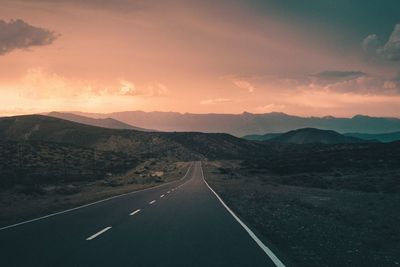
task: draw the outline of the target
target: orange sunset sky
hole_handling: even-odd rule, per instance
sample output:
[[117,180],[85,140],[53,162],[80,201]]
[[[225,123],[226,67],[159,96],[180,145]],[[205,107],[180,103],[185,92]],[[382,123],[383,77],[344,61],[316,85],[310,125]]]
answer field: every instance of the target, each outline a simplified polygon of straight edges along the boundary
[[307,5],[294,1],[222,1],[167,1],[37,0],[0,0],[0,112],[2,116],[53,111],[113,112],[126,110],[171,111],[198,113],[240,113],[244,112],[265,113],[274,111],[307,116],[351,116],[358,114],[400,117],[400,19],[390,6],[381,7],[378,1],[371,1],[368,5],[358,1],[307,1]]

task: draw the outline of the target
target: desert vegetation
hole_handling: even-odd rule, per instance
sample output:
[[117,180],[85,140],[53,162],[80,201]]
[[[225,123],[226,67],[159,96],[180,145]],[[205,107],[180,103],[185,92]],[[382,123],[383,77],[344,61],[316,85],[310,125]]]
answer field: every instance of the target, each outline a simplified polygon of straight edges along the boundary
[[72,207],[115,195],[149,187],[182,178],[190,163],[180,162],[173,159],[163,158],[139,157],[133,153],[109,151],[61,143],[37,141],[9,141],[0,143],[0,211],[0,225],[5,225],[45,214]]

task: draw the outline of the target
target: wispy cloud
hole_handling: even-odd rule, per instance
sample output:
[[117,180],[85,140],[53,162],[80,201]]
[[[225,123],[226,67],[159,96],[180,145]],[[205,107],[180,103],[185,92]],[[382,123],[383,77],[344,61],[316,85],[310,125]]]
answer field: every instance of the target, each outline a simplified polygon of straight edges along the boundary
[[331,71],[326,71],[320,72],[311,76],[316,77],[321,79],[332,80],[339,80],[346,79],[344,80],[352,79],[366,75],[366,73],[359,71],[348,71],[338,70],[335,70]]
[[133,82],[131,82],[127,80],[121,79],[120,81],[119,94],[124,95],[137,95],[138,93],[136,87]]
[[165,84],[158,82],[151,82],[146,85],[138,86],[132,81],[125,79],[120,79],[111,84],[104,85],[97,81],[93,80],[72,79],[43,68],[30,68],[21,78],[19,85],[17,86],[22,97],[30,99],[42,99],[61,98],[70,99],[84,97],[113,96],[140,97],[155,97],[167,95],[169,91]]
[[254,92],[255,91],[255,87],[249,82],[244,80],[233,80],[233,84],[239,88],[246,90],[250,93]]
[[310,75],[310,83],[314,85],[323,86],[329,86],[329,85],[341,83],[349,81],[368,76],[369,75],[365,73],[360,71],[346,70],[331,70],[329,71],[325,71]]
[[377,75],[372,75],[359,71],[351,71],[335,70],[333,71],[326,71],[311,75],[309,80],[305,79],[302,84],[299,84],[298,88],[308,88],[311,90],[319,90],[330,91],[340,93],[369,94],[380,95],[400,94],[400,82],[395,78],[388,78]]
[[168,94],[169,92],[169,90],[167,86],[162,83],[159,82],[155,82],[150,84],[147,86],[147,96],[164,96]]
[[168,94],[169,90],[168,90],[167,86],[159,82],[153,82],[144,87],[140,88],[136,86],[133,82],[123,79],[121,79],[118,94],[122,95],[131,96],[141,96],[148,97],[163,96],[167,94]]
[[59,35],[54,32],[47,29],[42,28],[33,26],[24,21],[20,19],[15,20],[11,20],[8,22],[0,19],[0,55],[3,55],[17,49],[28,49],[31,47],[48,45],[52,43],[57,39]]

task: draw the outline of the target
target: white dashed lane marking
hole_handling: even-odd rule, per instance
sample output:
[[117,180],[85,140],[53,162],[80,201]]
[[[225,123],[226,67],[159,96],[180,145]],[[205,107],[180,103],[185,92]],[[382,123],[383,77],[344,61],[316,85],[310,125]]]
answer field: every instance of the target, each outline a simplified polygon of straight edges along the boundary
[[102,234],[112,228],[110,225],[109,227],[107,227],[102,230],[91,236],[86,239],[88,241],[92,240],[98,236]]
[[138,209],[136,210],[131,213],[130,212],[130,216],[134,215],[141,211],[141,209]]

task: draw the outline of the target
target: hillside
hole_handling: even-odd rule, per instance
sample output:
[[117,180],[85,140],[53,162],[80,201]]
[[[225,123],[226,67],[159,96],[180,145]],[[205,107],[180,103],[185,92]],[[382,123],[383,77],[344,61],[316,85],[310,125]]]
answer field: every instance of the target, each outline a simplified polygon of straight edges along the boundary
[[391,142],[400,140],[400,132],[394,132],[390,133],[373,134],[359,133],[345,133],[344,135],[358,138],[366,140],[377,140],[381,142]]
[[[345,136],[354,137],[368,141],[377,141],[386,143],[390,142],[399,141],[400,139],[400,132],[394,132],[390,133],[373,134],[359,133],[344,133],[343,135]],[[247,140],[256,141],[266,141],[276,137],[283,134],[284,133],[265,133],[267,134],[259,135],[248,135],[241,137]]]
[[142,157],[168,157],[185,160],[191,159],[221,157],[224,158],[234,158],[244,155],[251,156],[261,152],[262,149],[254,143],[226,134],[209,134],[192,132],[188,133],[177,133],[149,132],[121,129],[110,129],[91,126],[51,117],[39,115],[24,115],[26,116],[5,117],[0,119],[0,140],[5,141],[26,141],[24,142],[36,141],[62,143],[71,145],[94,148],[105,151],[123,152],[136,155]]
[[314,143],[327,144],[336,144],[357,143],[362,143],[367,141],[354,137],[345,136],[338,133],[334,131],[328,130],[323,130],[312,128],[303,128],[301,129],[293,130],[270,139],[267,141],[274,142],[282,143],[303,144],[310,144]]
[[99,118],[99,119],[78,115],[71,113],[53,112],[51,112],[45,115],[57,118],[67,120],[74,122],[85,124],[93,126],[108,128],[113,129],[128,129],[142,131],[151,131],[151,130],[133,126],[111,118]]
[[75,113],[77,114],[94,118],[112,118],[120,121],[129,124],[144,128],[155,129],[161,131],[181,131],[185,132],[190,131],[224,133],[228,133],[239,137],[252,134],[276,133],[289,131],[301,128],[315,128],[336,131],[340,133],[353,132],[371,133],[394,132],[400,130],[400,119],[394,118],[373,117],[360,115],[355,116],[351,118],[338,118],[330,116],[322,117],[300,117],[276,112],[261,114],[254,114],[246,112],[239,114],[200,114],[169,112],[154,112],[132,111],[124,111],[126,112],[104,113]]
[[255,141],[264,141],[272,139],[281,135],[283,133],[265,133],[267,134],[259,135],[254,134],[252,135],[246,135],[242,137],[243,139]]

